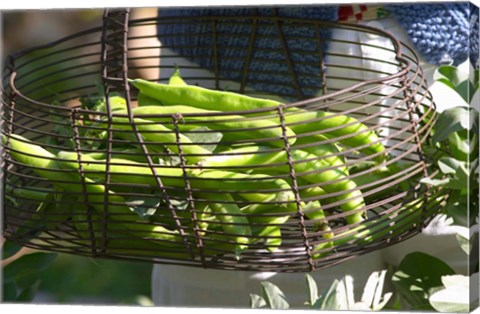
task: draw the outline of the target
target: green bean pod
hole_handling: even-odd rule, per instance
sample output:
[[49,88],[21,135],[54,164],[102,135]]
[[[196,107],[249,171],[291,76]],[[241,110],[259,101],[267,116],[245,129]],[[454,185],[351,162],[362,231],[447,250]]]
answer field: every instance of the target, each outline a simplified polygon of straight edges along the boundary
[[380,163],[386,160],[385,148],[377,134],[355,118],[344,115],[339,115],[319,110],[312,111],[296,110],[292,110],[284,115],[286,124],[298,135],[312,132],[316,132],[320,130],[325,130],[325,132],[320,134],[332,139],[336,139],[341,143],[349,147],[356,148],[368,155],[374,155],[373,159]]
[[261,239],[269,252],[274,252],[278,250],[282,243],[282,237],[281,228],[278,226],[273,226],[268,224],[264,226],[252,226],[252,233],[255,235],[256,239]]
[[[316,245],[313,251],[315,259],[327,256],[329,252],[324,250],[331,247],[340,247],[343,245],[350,245],[353,243],[363,245],[368,244],[388,236],[389,239],[401,234],[410,229],[417,228],[419,218],[425,215],[430,215],[438,210],[438,206],[445,201],[446,196],[444,191],[438,191],[433,195],[429,196],[428,199],[420,198],[405,204],[399,209],[391,213],[380,216],[379,218],[367,221],[354,228],[338,234],[330,241]],[[428,207],[422,210],[424,206]]]
[[247,172],[251,171],[253,169],[257,169],[259,173],[265,168],[275,167],[275,165],[271,165],[276,161],[281,159],[286,153],[282,150],[278,151],[272,150],[267,147],[261,146],[252,146],[248,146],[227,150],[208,157],[198,163],[198,166],[205,169],[224,169],[232,171]]
[[[362,221],[363,212],[359,210],[365,207],[363,196],[361,192],[357,187],[354,181],[350,180],[340,169],[326,169],[332,166],[324,160],[320,159],[314,155],[298,150],[291,151],[291,158],[295,161],[294,168],[296,173],[305,180],[314,183],[327,183],[321,187],[329,193],[336,193],[340,191],[349,191],[336,196],[337,199],[345,202],[339,206],[344,212],[357,211],[356,213],[344,217],[349,224],[357,223]],[[284,167],[286,172],[288,168]]]
[[[141,91],[138,96],[138,107],[132,109],[132,112],[139,117],[143,115],[167,115],[191,113],[197,114],[211,114],[211,116],[191,116],[185,119],[188,123],[180,121],[178,127],[181,132],[187,132],[202,126],[206,126],[210,129],[219,131],[223,133],[222,141],[227,142],[245,141],[246,139],[255,140],[264,140],[264,144],[279,147],[284,147],[283,133],[278,123],[257,117],[248,118],[240,115],[217,115],[220,111],[201,109],[193,106],[179,105],[165,106],[158,100],[147,96]],[[167,128],[172,128],[172,118],[150,117],[152,116],[143,119],[163,123]],[[290,145],[294,144],[296,140],[296,135],[290,128],[286,127],[285,130]],[[115,112],[121,114],[126,114],[126,110],[120,111]]]
[[40,188],[31,189],[27,187],[15,186],[14,186],[7,184],[6,183],[4,192],[5,192],[14,196],[12,197],[17,197],[23,199],[25,199],[31,201],[37,201],[41,202],[47,200],[47,196],[54,191],[51,190]]
[[[361,188],[365,195],[365,200],[370,203],[391,195],[399,190],[406,191],[410,188],[408,182],[404,180],[395,185],[391,185],[386,188],[383,184],[387,178],[392,178],[388,181],[394,180],[398,180],[398,173],[408,168],[413,167],[413,163],[400,163],[396,162],[386,166],[379,167],[375,164],[370,162],[361,162],[351,166],[350,169],[351,179]],[[421,176],[423,172],[420,171],[414,178]],[[372,193],[371,190],[381,187],[381,189]]]
[[[112,158],[116,158],[125,159],[138,162],[147,162],[147,159],[142,150],[135,148],[126,148],[124,149],[113,149],[111,153]],[[98,160],[105,160],[107,157],[107,151],[95,151],[97,152],[84,153],[84,155],[92,158]]]
[[[339,195],[337,198],[341,200],[348,200],[340,206],[344,212],[353,211],[365,206],[362,194],[357,188],[356,183],[348,179],[346,174],[340,169],[334,169],[330,163],[326,160],[319,158],[315,155],[296,149],[291,151],[291,157],[294,162],[294,169],[297,174],[302,173],[301,178],[312,183],[328,183],[321,187],[329,193],[351,190],[350,192]],[[256,147],[249,147],[236,150],[228,151],[229,155],[225,156],[210,157],[202,161],[200,165],[206,167],[231,167],[232,165],[241,166],[254,166],[266,161],[276,165],[270,168],[277,173],[289,173],[290,169],[286,163],[287,159],[287,155],[285,151],[275,152],[268,152],[268,148]],[[362,213],[361,212],[345,217],[349,223],[353,223],[361,221]],[[252,154],[244,154],[250,150]],[[261,152],[266,150],[266,154]],[[327,170],[326,168],[332,168]]]
[[321,135],[314,135],[312,136],[298,138],[296,144],[295,142],[294,148],[297,148],[309,153],[315,155],[320,158],[325,160],[333,166],[339,166],[338,169],[342,171],[348,176],[348,170],[345,165],[345,159],[341,154],[337,144],[333,143],[317,144],[313,145],[315,142],[324,140],[326,138]]
[[221,91],[214,90],[192,85],[183,86],[175,85],[169,85],[151,82],[141,79],[134,79],[129,82],[138,89],[145,95],[158,100],[164,105],[168,106],[181,104],[209,110],[228,111],[245,111],[261,108],[277,107],[280,103],[276,101],[251,97],[233,92]]
[[[180,131],[190,131],[196,128],[203,126],[207,127],[212,130],[216,130],[223,133],[222,141],[229,142],[244,141],[248,140],[263,141],[266,145],[270,145],[278,147],[284,147],[285,143],[283,136],[283,132],[279,124],[270,120],[264,119],[257,117],[247,117],[239,115],[217,115],[219,111],[199,109],[194,107],[182,105],[165,106],[149,105],[144,105],[143,96],[139,96],[139,107],[132,109],[133,114],[146,120],[162,123],[167,127],[172,127],[172,119],[168,118],[152,117],[152,115],[162,115],[166,114],[170,115],[177,114],[197,113],[202,114],[213,114],[209,116],[193,116],[185,117],[183,122],[178,123],[178,127]],[[290,128],[286,127],[285,135],[287,136],[289,144],[292,145],[296,142],[296,135]],[[126,111],[117,111],[118,114],[126,114]]]
[[[110,97],[109,98],[109,103],[111,112],[119,111],[121,110],[125,110],[127,105],[125,98],[124,98],[120,96],[112,96]],[[101,103],[96,107],[96,110],[100,112],[107,112],[107,106],[106,101],[104,98]]]
[[181,75],[180,71],[178,67],[176,67],[173,73],[170,77],[168,83],[170,85],[180,86],[184,86],[188,85],[183,79],[181,76]]
[[[355,118],[326,112],[321,110],[309,111],[296,108],[289,108],[284,115],[286,125],[296,134],[301,134],[325,130],[322,134],[330,138],[337,138],[343,144],[353,148],[357,148],[368,155],[374,155],[374,161],[383,162],[386,158],[385,148],[376,133]],[[144,94],[160,101],[163,105],[168,106],[181,104],[209,110],[232,111],[254,110],[260,108],[275,108],[283,103],[277,101],[252,97],[230,92],[212,90],[196,86],[173,86],[137,79],[129,81]],[[278,117],[272,121],[278,124]]]
[[[288,183],[281,179],[270,178],[268,175],[252,174],[247,174],[225,171],[203,171],[196,169],[186,169],[190,182],[192,188],[201,191],[223,191],[226,193],[238,193],[250,201],[255,202],[262,202],[268,200],[281,204],[278,206],[288,206],[294,201],[294,196]],[[135,184],[144,184],[153,187],[157,187],[157,182],[149,165],[128,160],[118,159],[111,159],[109,166],[110,176],[111,182],[127,182]],[[159,166],[153,168],[158,176],[160,177],[164,186],[185,188],[185,182],[182,169],[173,167],[163,167]],[[88,176],[100,182],[105,179],[106,164],[106,160],[97,160],[83,156],[83,169]],[[60,165],[72,169],[78,169],[77,153],[63,151],[58,153],[58,157],[62,159]]]
[[[153,123],[150,121],[138,118],[135,118],[134,121],[136,128],[146,142],[149,142],[148,147],[151,147],[152,142],[159,146],[162,145],[174,152],[178,154],[179,148],[177,142],[180,144],[186,160],[192,163],[198,162],[207,156],[211,154],[211,152],[201,146],[195,144],[186,136],[180,133],[179,134],[179,141],[175,132],[158,123]],[[133,127],[129,122],[129,118],[113,117],[112,120],[111,128],[121,132],[116,132],[117,135],[125,140],[134,141],[138,141],[133,132]],[[96,126],[103,127],[108,127],[107,123],[102,121],[98,121]],[[159,147],[157,150],[161,150]]]
[[[108,241],[103,242],[102,227],[101,219],[95,219],[95,217],[88,218],[84,209],[77,207],[72,219],[74,225],[80,238],[78,242],[82,242],[87,246],[91,245],[91,236],[90,231],[94,232],[92,236],[96,239],[95,244],[98,248],[104,249],[106,254],[121,256],[135,255],[147,258],[152,257],[157,257],[177,259],[189,259],[191,258],[183,242],[174,243],[170,240],[166,241],[159,240],[158,237],[153,237],[147,233],[141,239],[137,237],[132,237],[132,234],[121,229],[115,229],[110,225],[107,233]],[[194,254],[200,254],[195,245],[192,244],[192,250]]]
[[[209,203],[209,207],[211,208],[213,213],[221,223],[222,230],[224,231],[226,237],[234,237],[237,245],[236,248],[236,252],[239,253],[247,249],[250,242],[250,237],[252,233],[249,224],[249,222],[233,199],[231,195],[227,194],[217,194]],[[211,199],[211,195],[204,193],[198,193],[197,196],[207,199]]]
[[[63,190],[81,195],[86,195],[88,198],[87,202],[93,206],[98,212],[103,213],[104,209],[105,193],[108,193],[109,206],[108,207],[109,213],[122,217],[121,224],[139,236],[144,236],[148,234],[159,237],[159,239],[173,241],[180,241],[179,236],[175,231],[168,230],[160,226],[154,226],[142,223],[138,223],[139,217],[127,206],[124,198],[111,191],[106,191],[104,186],[95,182],[86,176],[84,185],[78,172],[69,172],[61,171],[65,163],[59,160],[57,156],[51,153],[39,146],[18,135],[11,135],[9,140],[10,154],[16,161],[32,168],[33,171],[42,177],[53,182],[56,188],[60,186]],[[78,171],[78,164],[76,161],[71,163],[76,165],[70,168]],[[4,145],[8,141],[4,134],[2,138]],[[86,193],[82,192],[84,188]]]

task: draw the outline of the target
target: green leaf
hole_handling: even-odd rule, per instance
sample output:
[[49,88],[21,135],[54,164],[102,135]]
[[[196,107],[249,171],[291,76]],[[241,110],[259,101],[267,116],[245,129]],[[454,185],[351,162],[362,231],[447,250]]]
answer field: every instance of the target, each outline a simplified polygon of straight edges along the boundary
[[451,133],[448,137],[448,142],[451,154],[455,158],[463,161],[467,161],[471,150],[472,149],[468,140],[469,139],[462,139],[458,133],[454,132],[455,133]]
[[448,157],[443,157],[439,159],[438,164],[439,167],[443,174],[455,174],[458,168],[462,166],[466,168],[466,163],[462,161],[460,161],[454,158]]
[[148,217],[153,216],[157,210],[157,209],[161,202],[161,199],[153,199],[149,197],[141,199],[130,199],[125,202],[125,203],[129,208],[132,212],[136,213],[140,218],[144,219]]
[[466,103],[469,103],[473,96],[474,90],[473,84],[468,80],[465,80],[458,84],[455,89],[456,89],[457,93],[464,99]]
[[327,306],[326,310],[334,310],[332,309],[339,310],[345,310],[349,308],[349,303],[347,289],[345,280],[345,276],[341,278],[336,286],[334,302],[333,302]]
[[265,299],[267,306],[271,309],[288,309],[289,305],[283,292],[277,286],[272,283],[267,281],[262,281],[264,282],[261,282],[263,297]]
[[478,134],[479,133],[480,121],[479,122],[480,116],[479,111],[472,107],[469,107],[470,111],[470,122],[469,120],[470,129],[467,130],[471,130],[476,134]]
[[461,248],[468,256],[472,250],[473,244],[474,242],[475,244],[475,237],[478,237],[478,233],[474,233],[471,238],[470,231],[470,229],[466,227],[462,227],[464,228],[458,228],[457,235],[456,233],[456,238]]
[[388,310],[400,311],[401,310],[404,308],[400,294],[395,292],[389,297],[389,301],[387,303],[383,308],[383,309]]
[[317,301],[318,297],[318,289],[315,281],[312,276],[311,276],[308,274],[306,274],[306,282],[307,286],[308,296],[307,304],[311,306]]
[[387,304],[390,300],[393,295],[392,291],[384,294],[381,300],[374,304],[373,305],[372,310],[375,311],[379,311],[383,309]]
[[339,280],[334,280],[334,281],[330,287],[326,289],[322,295],[320,296],[312,307],[313,309],[324,310],[335,310],[339,309],[339,306],[337,300],[337,288],[339,284]]
[[260,296],[256,294],[250,294],[250,307],[253,308],[261,308],[266,306],[267,305],[265,299],[264,299]]
[[[160,192],[155,192],[153,196],[147,196],[143,197],[139,195],[137,196],[128,197],[126,200],[126,204],[132,212],[136,213],[141,219],[147,219],[155,214],[160,205],[164,202]],[[169,199],[172,206],[179,210],[183,210],[187,209],[188,205],[188,200],[183,200]],[[138,193],[143,193],[140,189]]]
[[392,295],[392,293],[388,293],[382,296],[385,278],[387,272],[388,271],[384,270],[379,272],[374,272],[370,275],[364,288],[361,300],[364,303],[371,309],[377,311],[383,308],[387,303]]
[[182,210],[186,210],[188,208],[189,204],[188,200],[176,199],[170,199],[170,203],[177,209]]
[[155,305],[152,299],[144,295],[136,295],[134,299],[134,303],[139,305],[143,307],[151,307],[155,306]]
[[188,137],[192,142],[197,143],[213,143],[211,144],[199,144],[199,146],[201,146],[207,150],[211,152],[212,152],[216,149],[217,145],[221,140],[223,136],[223,134],[219,132],[213,132],[207,127],[199,127],[192,130],[196,132],[188,133]]
[[[442,179],[432,179],[427,177],[420,179],[420,183],[421,183],[437,187],[442,186],[456,190],[464,190],[469,188],[469,183],[470,183],[468,170],[464,166],[460,165],[456,170],[453,176]],[[452,170],[446,168],[449,166],[443,165],[448,172]]]
[[434,80],[445,80],[449,82],[453,85],[455,86],[459,84],[461,82],[467,79],[469,79],[468,73],[463,72],[458,70],[459,69],[455,66],[449,65],[442,65],[437,68],[434,72],[433,77]]
[[[450,134],[464,129],[471,130],[475,122],[475,110],[471,110],[469,107],[459,106],[458,107],[450,108],[440,113],[435,125],[435,132],[432,138],[432,140],[434,143],[443,141],[447,139]],[[478,116],[478,112],[476,115]]]
[[456,91],[456,87],[455,86],[450,80],[443,78],[439,78],[435,80],[438,82],[440,82],[451,88],[452,90]]
[[56,253],[45,253],[39,252],[25,255],[12,262],[3,268],[3,279],[4,283],[13,282],[16,278],[17,274],[27,271],[41,271],[47,268],[53,261],[57,255]]
[[444,186],[448,188],[465,191],[467,192],[470,186],[470,182],[469,171],[467,170],[465,165],[461,165],[456,169],[455,173]]
[[17,296],[17,290],[16,286],[13,282],[9,282],[7,283],[3,283],[1,292],[2,294],[0,301],[5,302],[11,302],[16,300]]
[[473,76],[472,81],[475,93],[478,90],[480,82],[480,71],[479,69],[475,69],[473,72]]
[[451,180],[450,178],[440,179],[423,178],[419,181],[422,183],[434,186],[444,186],[448,184]]
[[2,252],[2,259],[6,259],[14,255],[21,249],[22,249],[22,246],[12,242],[13,241],[6,240],[3,244],[1,248]]
[[371,304],[373,303],[373,299],[375,291],[375,284],[373,280],[373,277],[375,273],[372,273],[369,277],[363,291],[361,299],[361,302],[366,305],[370,308]]
[[347,275],[342,278],[337,288],[337,299],[338,305],[340,310],[345,310],[352,309],[355,305],[355,300],[353,284],[353,277]]
[[33,300],[38,290],[40,284],[40,280],[38,280],[30,286],[22,290],[18,295],[15,301],[23,303],[30,302]]
[[451,88],[459,94],[463,98],[468,100],[469,93],[468,92],[468,86],[466,89],[463,85],[470,82],[469,77],[469,73],[461,71],[458,67],[449,65],[445,65],[437,68],[433,75],[434,80],[438,81],[446,85]]
[[460,287],[468,288],[470,284],[470,278],[467,276],[456,274],[457,275],[442,276],[442,281],[443,285],[447,288]]
[[432,294],[429,299],[431,306],[436,310],[440,312],[470,312],[470,280],[469,276],[457,275],[442,277],[442,282],[445,287],[445,289],[440,290]]
[[95,86],[97,90],[97,94],[101,97],[103,98],[105,95],[105,93],[104,84],[101,83],[97,80],[95,80]]
[[450,192],[448,201],[443,210],[447,215],[453,219],[453,224],[468,227],[469,225],[469,214],[467,210],[468,206],[466,197],[462,194],[460,190],[454,190]]
[[24,271],[20,271],[15,277],[15,282],[17,286],[17,288],[21,289],[25,289],[33,285],[39,280],[39,276],[40,272],[36,270],[26,270]]
[[42,221],[46,230],[54,230],[66,221],[71,215],[73,211],[74,206],[77,206],[76,202],[72,202],[72,196],[68,194],[60,193],[50,193],[47,200],[40,205],[35,214],[36,219]]
[[433,256],[420,252],[414,252],[407,255],[401,262],[397,270],[393,276],[392,281],[397,290],[414,309],[425,309],[432,308],[428,301],[431,289],[442,286],[441,277],[445,275],[452,275],[456,273],[451,267],[441,260]]

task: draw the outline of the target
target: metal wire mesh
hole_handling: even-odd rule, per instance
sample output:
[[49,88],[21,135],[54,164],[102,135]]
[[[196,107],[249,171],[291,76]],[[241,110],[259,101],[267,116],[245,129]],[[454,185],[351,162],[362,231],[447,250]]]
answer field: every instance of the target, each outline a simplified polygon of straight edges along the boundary
[[[106,11],[102,26],[15,54],[7,58],[2,101],[4,237],[33,248],[89,256],[223,269],[285,272],[304,272],[325,268],[374,250],[403,241],[419,232],[441,206],[444,196],[430,191],[418,181],[423,177],[436,177],[422,148],[436,118],[435,109],[415,53],[388,33],[366,26],[254,15],[248,16],[171,17],[130,20],[128,10]],[[128,80],[147,70],[154,75],[143,78],[164,83],[177,66],[188,71],[184,78],[189,84],[253,96],[283,100],[283,105],[249,110],[205,112],[136,113],[138,90],[129,85]],[[367,45],[383,53],[377,59],[342,53],[345,47],[364,48],[364,44],[341,37],[346,33],[368,34],[389,40],[391,47]],[[293,126],[327,125],[330,118],[353,117],[368,128],[357,133],[332,136],[327,135],[347,127],[350,120],[336,126],[319,127],[301,134],[288,133]],[[366,154],[371,143],[355,147],[339,144],[372,131],[377,134],[384,151]],[[102,113],[80,105],[81,100],[98,94],[100,86],[105,95],[106,110]],[[165,32],[158,46],[145,46],[142,40],[158,38],[156,30],[175,26],[181,30],[173,35]],[[126,99],[126,113],[113,112],[111,97],[115,92]],[[233,33],[249,49],[238,52],[236,45],[228,46],[225,39]],[[15,144],[35,144],[40,150],[17,150]],[[169,36],[184,36],[184,45],[172,44]],[[384,168],[404,165],[388,175],[379,175]],[[335,148],[322,155],[308,153],[323,147]],[[362,219],[351,222],[348,217],[362,212]],[[178,64],[179,56],[193,61]],[[259,128],[258,123],[266,120],[272,122]],[[324,111],[331,112],[329,116],[315,116]],[[195,34],[186,25],[198,26]],[[340,165],[325,160],[343,160]],[[304,112],[315,114],[301,119]],[[354,209],[348,207],[353,203],[361,204]],[[315,49],[304,49],[305,42]],[[297,37],[300,28],[305,37]]]

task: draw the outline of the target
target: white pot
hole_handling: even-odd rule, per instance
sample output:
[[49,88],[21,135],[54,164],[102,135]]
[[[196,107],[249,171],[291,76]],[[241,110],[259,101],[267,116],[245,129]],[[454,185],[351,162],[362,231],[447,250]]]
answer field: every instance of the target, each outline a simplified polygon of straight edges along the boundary
[[[307,299],[307,291],[304,273],[280,273],[214,270],[181,266],[163,265],[155,265],[153,269],[152,282],[152,298],[156,306],[195,307],[249,308],[249,293],[261,294],[261,287],[260,282],[265,280],[274,283],[284,292],[291,307],[301,307]],[[366,281],[371,273],[385,268],[380,251],[366,254],[332,267],[314,272],[310,274],[316,281],[320,292],[330,286],[335,279],[340,279],[347,274],[352,276],[354,280],[355,294],[359,299]]]

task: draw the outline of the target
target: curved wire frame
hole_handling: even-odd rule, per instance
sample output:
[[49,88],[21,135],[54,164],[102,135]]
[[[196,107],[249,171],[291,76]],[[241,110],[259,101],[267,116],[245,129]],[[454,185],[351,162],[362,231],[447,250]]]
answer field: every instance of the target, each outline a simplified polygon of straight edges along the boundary
[[[1,130],[5,136],[2,148],[3,166],[4,237],[28,247],[78,255],[232,270],[291,272],[305,272],[326,268],[365,253],[398,243],[415,235],[437,213],[445,197],[419,183],[420,178],[438,176],[430,168],[431,162],[422,149],[436,118],[435,108],[415,52],[386,31],[365,26],[271,16],[218,16],[129,19],[129,10],[106,10],[101,26],[11,55],[7,58],[3,81]],[[154,75],[145,79],[164,83],[177,66],[185,71],[184,80],[191,84],[256,96],[288,100],[277,106],[230,112],[187,112],[136,114],[138,91],[129,85],[128,78],[139,77],[147,68]],[[347,125],[340,125],[295,136],[296,143],[287,131],[294,124],[321,124],[325,116],[293,123],[288,121],[298,113],[294,108],[310,112],[330,111],[332,117],[352,116],[376,133],[390,158],[372,166],[375,156],[361,153],[362,147],[343,147],[324,156],[309,155],[300,160],[298,152],[320,147],[332,147],[353,134],[336,137],[324,136]],[[70,164],[60,158],[15,150],[11,143],[18,135],[54,154],[60,151],[70,153]],[[198,161],[203,157],[236,158],[258,157],[256,163],[207,166]],[[345,205],[361,199],[364,203],[357,212],[364,212],[364,220],[347,224]],[[167,31],[157,45],[145,46],[143,39],[157,40],[157,29],[179,28],[180,43],[172,44]],[[106,112],[99,112],[82,104],[83,99],[99,95],[99,89],[106,97]],[[352,34],[384,38],[390,43],[389,47],[352,41]],[[111,97],[118,94],[126,99],[126,113],[112,112]],[[248,46],[242,52],[224,43],[232,33]],[[17,156],[47,159],[47,168],[40,169]],[[347,54],[351,50],[370,49],[380,57],[366,57],[357,53]],[[346,181],[356,183],[343,190],[333,191],[327,188]],[[342,167],[351,169],[346,175],[323,180],[326,174],[338,174]],[[260,151],[230,152],[232,147],[259,147]],[[381,177],[382,170],[398,164],[404,165],[397,171]],[[277,130],[278,137],[261,137],[259,130]],[[345,164],[324,164],[325,158],[341,158]],[[254,126],[256,121],[277,121],[263,129]],[[208,150],[207,156],[193,152],[196,145]],[[283,156],[266,164],[266,156]],[[305,49],[304,43],[312,44],[316,49]],[[184,143],[183,136],[191,138],[191,143]],[[240,209],[234,214],[224,208]]]

